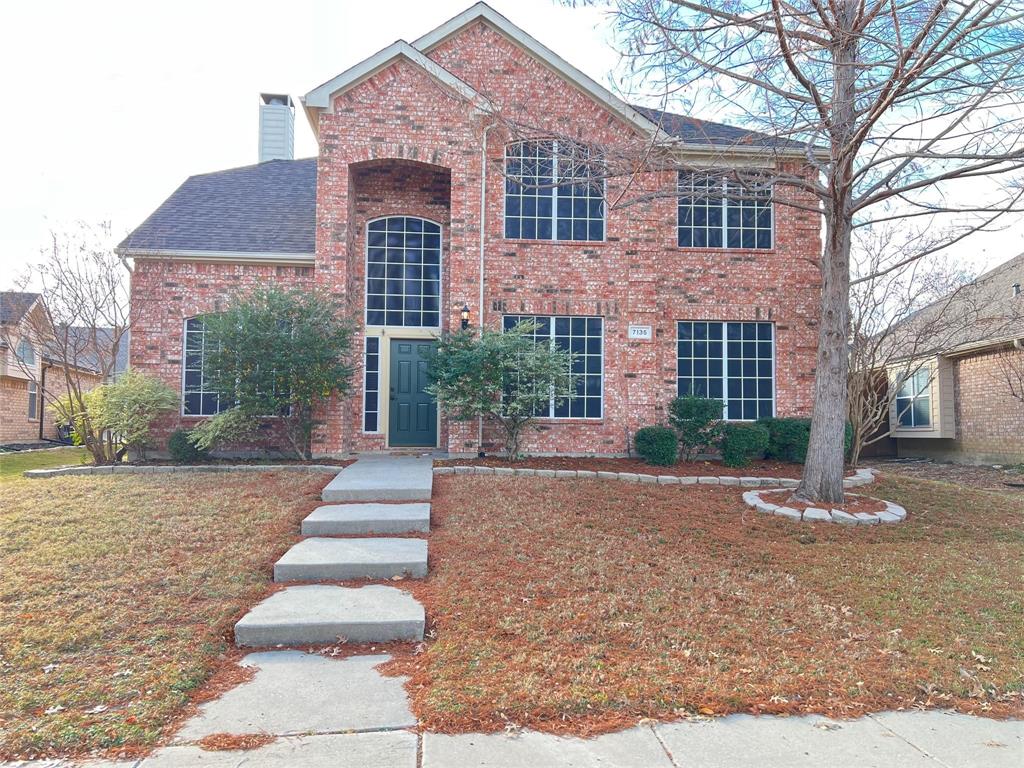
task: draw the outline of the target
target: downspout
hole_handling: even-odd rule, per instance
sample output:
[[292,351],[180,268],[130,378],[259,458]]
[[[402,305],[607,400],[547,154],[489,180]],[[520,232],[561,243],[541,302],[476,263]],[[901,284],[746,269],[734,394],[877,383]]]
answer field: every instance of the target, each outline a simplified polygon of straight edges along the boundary
[[[481,335],[484,329],[485,313],[485,254],[486,220],[487,163],[488,139],[489,132],[497,123],[492,122],[484,127],[481,151],[481,174],[479,224],[479,287],[478,308],[479,318],[478,323]],[[483,442],[483,416],[478,418],[478,457],[484,457]]]

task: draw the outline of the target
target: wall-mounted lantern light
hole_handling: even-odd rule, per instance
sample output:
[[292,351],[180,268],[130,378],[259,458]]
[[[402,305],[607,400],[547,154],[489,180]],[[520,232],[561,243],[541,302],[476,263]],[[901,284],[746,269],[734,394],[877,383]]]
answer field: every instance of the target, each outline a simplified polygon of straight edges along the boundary
[[470,319],[470,313],[471,311],[468,303],[464,303],[464,305],[461,311],[461,327],[464,331],[469,327]]

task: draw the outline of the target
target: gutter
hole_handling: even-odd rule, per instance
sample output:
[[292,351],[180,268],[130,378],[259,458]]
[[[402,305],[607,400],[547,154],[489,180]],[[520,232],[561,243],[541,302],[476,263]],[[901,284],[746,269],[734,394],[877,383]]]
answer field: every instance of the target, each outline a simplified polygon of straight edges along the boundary
[[[497,123],[491,122],[484,128],[483,133],[481,151],[481,174],[479,224],[479,295],[478,299],[479,325],[481,336],[484,330],[485,310],[485,265],[486,215],[487,167],[487,157],[489,132]],[[483,419],[481,415],[478,419],[478,457],[484,457],[483,442]]]

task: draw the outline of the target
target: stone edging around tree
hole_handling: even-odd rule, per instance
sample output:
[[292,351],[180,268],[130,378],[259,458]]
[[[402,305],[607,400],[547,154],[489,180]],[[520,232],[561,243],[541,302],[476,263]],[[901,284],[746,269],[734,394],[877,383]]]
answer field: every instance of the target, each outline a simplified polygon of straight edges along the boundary
[[225,465],[126,465],[81,466],[28,470],[22,473],[24,477],[32,479],[42,479],[59,476],[70,475],[125,474],[162,474],[191,472],[196,473],[290,471],[313,473],[327,473],[336,474],[345,468],[339,465],[297,464],[260,465],[256,464]]
[[[768,477],[703,476],[691,476],[657,475],[600,471],[539,469],[464,465],[460,466],[435,466],[433,472],[438,475],[461,474],[551,478],[562,479],[607,479],[650,484],[671,485],[716,485],[775,488],[795,488],[800,482],[795,479]],[[869,484],[874,481],[875,470],[871,468],[860,468],[851,476],[844,479],[844,487],[851,488]]]
[[743,493],[743,499],[746,504],[759,512],[787,518],[795,521],[810,522],[828,522],[849,525],[871,525],[883,523],[899,523],[907,518],[906,508],[892,502],[872,497],[864,497],[857,494],[849,494],[855,498],[865,498],[885,504],[885,510],[875,513],[862,512],[850,513],[837,508],[828,509],[813,507],[806,508],[803,512],[788,506],[774,504],[763,500],[760,495],[763,491],[748,491]]

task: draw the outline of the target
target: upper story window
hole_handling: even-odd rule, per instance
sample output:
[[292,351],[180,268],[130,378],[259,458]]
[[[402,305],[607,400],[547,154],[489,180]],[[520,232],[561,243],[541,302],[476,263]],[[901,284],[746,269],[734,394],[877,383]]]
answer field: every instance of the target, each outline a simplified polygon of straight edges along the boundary
[[895,403],[897,418],[900,427],[927,427],[931,425],[931,372],[929,368],[923,367],[914,372],[903,382],[898,391]]
[[680,172],[678,176],[678,247],[695,248],[772,249],[773,245],[773,214],[771,186],[742,185],[719,174],[704,172]]
[[366,289],[366,324],[376,326],[395,326],[436,328],[440,326],[441,249],[441,228],[439,224],[420,218],[405,216],[392,216],[368,222],[367,239]]
[[26,338],[21,338],[16,351],[16,355],[19,361],[24,365],[29,367],[35,365],[35,351],[30,341]]
[[218,392],[213,390],[209,381],[210,372],[206,365],[206,357],[210,348],[205,331],[205,324],[202,317],[195,317],[185,320],[184,343],[184,366],[182,395],[183,401],[182,414],[193,416],[212,416],[230,407],[230,403],[223,402]]
[[520,141],[507,145],[505,159],[505,238],[512,239],[570,241],[603,241],[605,236],[604,165],[586,146],[573,142],[550,140]]

